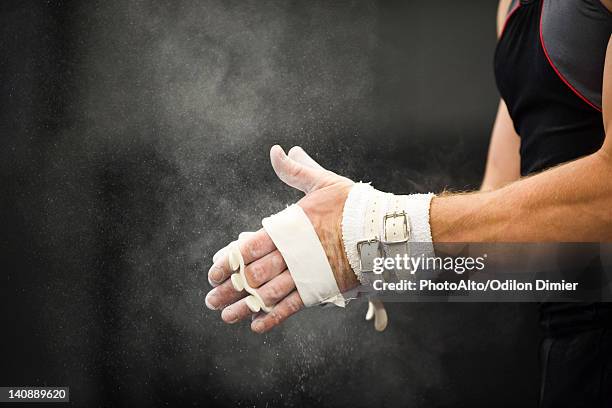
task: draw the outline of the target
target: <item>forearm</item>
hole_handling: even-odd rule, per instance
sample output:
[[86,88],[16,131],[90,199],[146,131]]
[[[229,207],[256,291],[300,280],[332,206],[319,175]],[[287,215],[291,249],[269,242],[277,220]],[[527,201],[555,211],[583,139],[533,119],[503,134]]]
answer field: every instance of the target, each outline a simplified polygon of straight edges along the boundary
[[520,180],[494,191],[468,194],[444,195],[435,198],[432,202],[430,212],[431,229],[434,242],[535,242],[612,241],[612,162],[609,155],[602,151],[528,178]]

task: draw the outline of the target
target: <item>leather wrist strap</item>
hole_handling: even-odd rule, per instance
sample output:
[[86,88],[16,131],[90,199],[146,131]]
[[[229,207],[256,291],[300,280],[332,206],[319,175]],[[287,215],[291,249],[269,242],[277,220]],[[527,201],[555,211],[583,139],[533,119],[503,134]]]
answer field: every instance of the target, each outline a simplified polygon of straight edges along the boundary
[[393,258],[399,255],[403,257],[404,254],[409,254],[409,250],[408,243],[411,238],[410,220],[405,210],[405,196],[397,195],[392,195],[383,222],[383,231],[382,244],[385,257]]
[[332,303],[343,308],[346,302],[339,289],[324,249],[311,222],[303,210],[299,205],[294,204],[282,211],[262,220],[262,225],[280,252],[295,283],[296,288],[305,306],[311,306],[323,303]]
[[368,283],[363,273],[366,272],[372,272],[374,268],[374,259],[382,256],[382,252],[380,244],[380,235],[382,223],[382,208],[385,203],[386,195],[383,193],[376,191],[373,195],[366,208],[364,227],[363,234],[363,239],[356,244],[360,259],[360,270],[358,276],[364,284]]

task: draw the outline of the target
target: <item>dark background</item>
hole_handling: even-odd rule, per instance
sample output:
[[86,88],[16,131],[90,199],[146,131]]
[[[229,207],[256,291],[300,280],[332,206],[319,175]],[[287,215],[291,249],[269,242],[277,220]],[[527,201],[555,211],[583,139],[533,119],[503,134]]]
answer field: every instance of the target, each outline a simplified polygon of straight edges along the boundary
[[195,405],[271,405],[456,407],[536,406],[538,389],[536,305],[525,304],[389,304],[390,327],[382,334],[364,321],[365,303],[352,303],[348,309],[307,310],[263,337],[250,332],[247,323],[229,327],[203,305],[208,287],[206,276],[212,254],[242,231],[258,228],[260,219],[300,197],[275,179],[267,158],[271,144],[301,145],[325,166],[356,180],[372,181],[379,189],[397,192],[478,188],[498,98],[491,69],[495,40],[495,1],[341,2],[317,1],[167,1],[108,2],[8,1],[0,2],[1,136],[1,338],[0,385],[70,386],[73,403],[80,406]]

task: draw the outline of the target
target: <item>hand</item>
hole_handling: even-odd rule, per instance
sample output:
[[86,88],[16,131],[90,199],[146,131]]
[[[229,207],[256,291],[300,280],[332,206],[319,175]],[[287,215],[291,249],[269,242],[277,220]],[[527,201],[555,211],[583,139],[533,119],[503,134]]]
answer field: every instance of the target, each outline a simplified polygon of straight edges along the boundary
[[[301,206],[314,227],[324,249],[340,290],[344,292],[360,284],[351,269],[343,248],[341,227],[342,213],[347,196],[354,183],[350,180],[324,169],[299,147],[293,147],[287,156],[280,146],[274,146],[270,152],[271,163],[279,179],[288,185],[302,191],[306,194],[297,204]],[[245,274],[249,285],[257,289],[266,304],[276,304],[269,314],[260,314],[254,318],[251,324],[252,330],[259,333],[266,332],[303,308],[303,304],[281,254],[265,231],[261,229],[254,233],[242,236],[238,241],[246,265]],[[245,302],[246,291],[236,292],[228,278],[231,274],[226,254],[222,253],[209,270],[209,282],[216,287],[207,294],[206,303],[209,308],[216,310],[222,309],[221,317],[227,323],[236,323],[252,314]]]

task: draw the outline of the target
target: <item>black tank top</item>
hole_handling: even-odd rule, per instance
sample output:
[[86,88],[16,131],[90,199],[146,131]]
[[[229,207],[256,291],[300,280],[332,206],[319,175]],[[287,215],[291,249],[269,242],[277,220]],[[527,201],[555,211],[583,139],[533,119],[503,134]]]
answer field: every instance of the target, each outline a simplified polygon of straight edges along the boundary
[[605,138],[601,110],[601,99],[605,53],[612,29],[612,14],[597,0],[558,0],[522,1],[514,0],[511,5],[495,54],[494,67],[498,89],[507,106],[517,132],[521,139],[520,151],[522,175],[527,175],[594,152],[600,148]]
[[[514,0],[511,4],[495,53],[494,66],[498,89],[507,106],[516,131],[520,137],[521,174],[526,175],[593,153],[601,147],[605,136],[601,109],[603,74],[606,49],[612,30],[612,14],[597,0]],[[612,304],[560,303],[543,303],[541,307],[541,325],[550,332],[562,332],[612,324]]]

